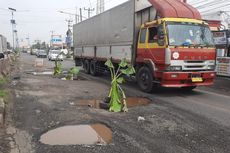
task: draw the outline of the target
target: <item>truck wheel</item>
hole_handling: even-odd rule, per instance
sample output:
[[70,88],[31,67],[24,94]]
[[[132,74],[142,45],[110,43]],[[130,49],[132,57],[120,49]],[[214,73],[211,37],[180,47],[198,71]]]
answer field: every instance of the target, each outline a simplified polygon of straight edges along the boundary
[[90,64],[90,74],[94,76],[98,75],[97,74],[96,67],[96,61],[91,61]]
[[148,67],[141,67],[138,72],[137,75],[137,81],[139,86],[142,91],[150,93],[152,91],[153,87],[153,77],[151,71]]
[[187,87],[183,87],[181,88],[183,91],[190,92],[198,86],[189,86]]
[[85,73],[89,74],[90,72],[90,61],[89,60],[85,60],[84,63],[84,69]]
[[78,59],[75,59],[75,66],[82,66],[83,64],[82,65],[82,60]]

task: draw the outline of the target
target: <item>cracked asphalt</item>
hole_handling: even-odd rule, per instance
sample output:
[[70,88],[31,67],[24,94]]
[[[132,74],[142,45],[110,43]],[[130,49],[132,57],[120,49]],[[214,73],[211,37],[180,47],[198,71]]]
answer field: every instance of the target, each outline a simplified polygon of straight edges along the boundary
[[[230,112],[229,79],[225,78],[217,78],[215,85],[212,87],[201,87],[190,93],[185,93],[181,90],[177,89],[166,89],[160,88],[156,93],[148,94],[139,91],[135,84],[130,82],[123,86],[129,97],[146,97],[152,100],[149,105],[130,108],[128,113],[111,113],[105,110],[90,108],[86,106],[73,105],[84,99],[102,99],[108,95],[110,81],[107,76],[94,77],[81,73],[80,76],[85,80],[71,81],[66,81],[50,76],[35,76],[27,73],[28,71],[35,70],[34,65],[35,57],[27,54],[22,54],[19,62],[15,65],[17,67],[12,75],[20,76],[20,80],[15,80],[9,87],[12,93],[10,101],[8,105],[7,121],[5,129],[0,129],[0,153],[99,153],[119,153],[123,152],[130,153],[229,153],[230,147]],[[40,136],[44,133],[55,128],[68,125],[91,124],[100,123],[107,125],[112,130],[113,138],[113,143],[106,145],[83,145],[61,146],[52,146],[43,144],[39,142]],[[63,63],[65,69],[74,65],[74,61],[68,60]],[[53,63],[45,60],[45,65],[44,69],[51,70]],[[138,121],[139,116],[144,117],[145,121]]]

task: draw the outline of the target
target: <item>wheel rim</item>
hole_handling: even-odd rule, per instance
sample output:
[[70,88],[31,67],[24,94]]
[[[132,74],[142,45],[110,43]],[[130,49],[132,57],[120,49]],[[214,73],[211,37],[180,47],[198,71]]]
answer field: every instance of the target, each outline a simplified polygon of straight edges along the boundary
[[92,63],[90,69],[91,73],[94,74],[95,72],[95,68],[94,63]]
[[140,76],[140,84],[143,89],[144,89],[148,88],[149,84],[149,76],[147,72],[143,72]]
[[87,61],[86,60],[84,68],[86,73],[90,72],[89,71],[89,62]]

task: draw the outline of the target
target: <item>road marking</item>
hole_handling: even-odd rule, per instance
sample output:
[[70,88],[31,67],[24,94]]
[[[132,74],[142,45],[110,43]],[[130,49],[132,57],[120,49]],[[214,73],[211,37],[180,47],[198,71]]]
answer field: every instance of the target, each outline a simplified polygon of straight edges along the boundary
[[225,95],[212,92],[198,89],[193,90],[196,91],[204,93],[213,95],[227,98],[228,99],[230,99],[230,96]]

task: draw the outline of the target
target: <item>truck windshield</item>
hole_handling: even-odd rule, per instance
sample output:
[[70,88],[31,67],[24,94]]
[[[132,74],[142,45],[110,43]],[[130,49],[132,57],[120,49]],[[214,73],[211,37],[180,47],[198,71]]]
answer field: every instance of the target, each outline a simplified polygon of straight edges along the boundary
[[208,26],[204,25],[195,24],[187,23],[171,23],[167,24],[168,31],[169,45],[176,46],[187,46],[206,47],[214,47],[214,43],[212,34]]

